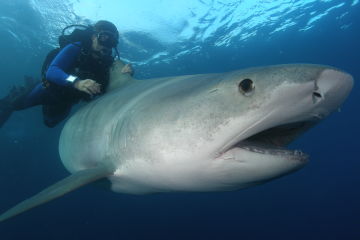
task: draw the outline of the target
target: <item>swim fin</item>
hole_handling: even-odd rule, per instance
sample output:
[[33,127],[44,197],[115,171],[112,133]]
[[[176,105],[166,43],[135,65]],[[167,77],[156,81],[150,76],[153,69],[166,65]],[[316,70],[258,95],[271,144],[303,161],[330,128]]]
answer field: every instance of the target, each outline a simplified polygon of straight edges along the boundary
[[0,99],[0,128],[1,128],[11,115],[14,110],[11,104],[8,100],[7,98],[3,98],[5,99]]
[[25,100],[29,93],[30,93],[37,83],[37,81],[31,77],[27,76],[24,77],[24,83],[26,83],[22,86],[17,87],[17,86],[12,87],[10,91],[7,96],[2,99],[0,99],[0,128],[2,127],[9,118],[11,116],[12,112],[16,110],[20,110],[24,109],[24,104]]

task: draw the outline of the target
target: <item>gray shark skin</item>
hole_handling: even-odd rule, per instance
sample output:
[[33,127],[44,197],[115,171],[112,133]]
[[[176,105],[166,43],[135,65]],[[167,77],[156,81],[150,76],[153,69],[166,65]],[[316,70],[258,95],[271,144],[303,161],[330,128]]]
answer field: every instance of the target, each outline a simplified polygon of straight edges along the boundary
[[[106,164],[115,170],[109,177],[113,191],[138,194],[171,191],[213,191],[234,190],[261,183],[296,170],[304,165],[306,158],[302,153],[279,149],[310,124],[314,124],[339,107],[349,93],[352,86],[352,76],[332,68],[314,65],[284,65],[236,71],[225,74],[211,74],[175,77],[138,81],[129,81],[126,85],[111,91],[104,97],[88,105],[75,114],[67,123],[62,133],[59,146],[61,158],[66,168],[72,173]],[[246,94],[239,88],[239,84],[246,79],[253,81],[253,89]],[[256,139],[252,142],[250,137],[272,128],[272,132]],[[289,124],[289,131],[286,127],[275,129]]]
[[354,79],[348,74],[328,66],[304,64],[281,65],[253,68],[221,74],[208,74],[161,78],[148,80],[134,80],[129,75],[120,73],[121,63],[117,61],[112,72],[108,93],[83,107],[68,120],[60,136],[59,151],[63,164],[73,174],[67,178],[9,210],[0,216],[1,221],[60,196],[81,186],[102,178],[107,178],[110,182],[112,191],[121,193],[144,194],[159,192],[190,191],[225,191],[236,190],[264,183],[298,170],[306,164],[308,156],[297,150],[289,150],[284,148],[301,134],[340,107],[352,89]]

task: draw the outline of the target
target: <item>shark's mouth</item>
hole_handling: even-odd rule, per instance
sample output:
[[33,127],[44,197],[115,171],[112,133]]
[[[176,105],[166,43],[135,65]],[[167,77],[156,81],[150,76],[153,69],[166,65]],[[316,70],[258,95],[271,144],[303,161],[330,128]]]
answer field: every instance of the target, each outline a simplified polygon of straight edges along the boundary
[[299,122],[288,124],[282,125],[265,130],[247,138],[236,143],[231,149],[240,148],[245,150],[262,154],[275,155],[285,155],[290,156],[299,160],[305,160],[309,157],[306,154],[299,150],[292,150],[284,148],[301,134],[313,126],[316,123],[312,121],[305,121],[303,122]]

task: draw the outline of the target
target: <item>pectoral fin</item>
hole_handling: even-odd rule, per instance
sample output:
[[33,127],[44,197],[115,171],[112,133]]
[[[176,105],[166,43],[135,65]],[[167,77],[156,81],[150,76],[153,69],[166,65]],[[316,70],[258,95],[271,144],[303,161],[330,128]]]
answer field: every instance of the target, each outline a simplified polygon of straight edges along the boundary
[[113,171],[107,167],[102,166],[100,167],[83,170],[75,173],[47,188],[42,191],[34,196],[27,199],[8,210],[0,216],[0,222],[15,216],[28,210],[35,207],[57,198],[82,186],[100,179],[110,175]]

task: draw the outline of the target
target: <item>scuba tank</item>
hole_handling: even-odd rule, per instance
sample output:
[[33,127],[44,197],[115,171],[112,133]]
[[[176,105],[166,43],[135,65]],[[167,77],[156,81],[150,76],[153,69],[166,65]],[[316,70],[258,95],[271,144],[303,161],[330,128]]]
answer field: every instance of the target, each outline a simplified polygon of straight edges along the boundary
[[[46,80],[46,73],[49,66],[58,53],[67,45],[72,43],[81,42],[82,42],[84,50],[90,51],[89,50],[91,46],[91,37],[94,32],[92,27],[91,26],[79,25],[71,25],[66,27],[62,30],[62,34],[58,37],[58,41],[59,47],[56,48],[49,51],[42,65],[41,72],[41,76],[42,82],[44,87],[49,87],[50,83]],[[66,32],[68,29],[72,28],[75,27],[75,29],[71,33],[67,35]],[[79,27],[83,28],[81,29],[77,28]]]

